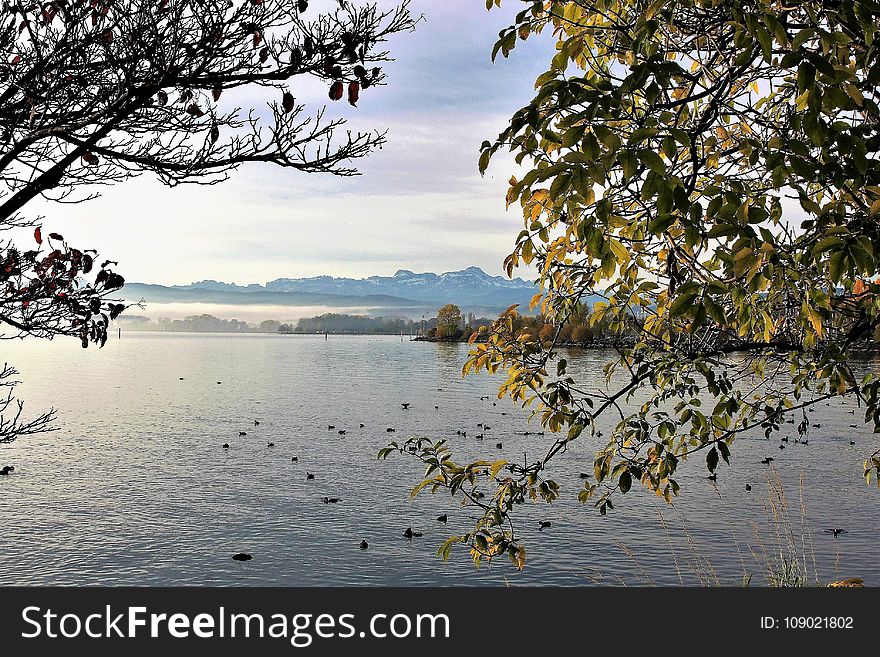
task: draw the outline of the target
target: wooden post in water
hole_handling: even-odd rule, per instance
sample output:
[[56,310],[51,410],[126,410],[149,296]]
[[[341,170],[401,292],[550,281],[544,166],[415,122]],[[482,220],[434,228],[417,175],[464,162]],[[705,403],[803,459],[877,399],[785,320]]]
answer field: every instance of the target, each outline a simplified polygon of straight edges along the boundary
[[118,327],[118,339],[121,339],[121,327]]

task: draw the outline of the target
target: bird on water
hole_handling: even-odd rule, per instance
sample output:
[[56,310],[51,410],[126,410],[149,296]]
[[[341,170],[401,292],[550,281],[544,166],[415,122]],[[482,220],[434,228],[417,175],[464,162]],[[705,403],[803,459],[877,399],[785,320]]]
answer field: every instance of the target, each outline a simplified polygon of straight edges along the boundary
[[846,534],[847,532],[846,530],[837,528],[832,528],[834,529],[825,529],[824,532],[827,533],[832,534],[834,538],[836,538],[840,535]]
[[418,532],[414,532],[411,527],[409,527],[404,531],[403,536],[408,539],[412,539],[414,537],[421,537],[422,533]]

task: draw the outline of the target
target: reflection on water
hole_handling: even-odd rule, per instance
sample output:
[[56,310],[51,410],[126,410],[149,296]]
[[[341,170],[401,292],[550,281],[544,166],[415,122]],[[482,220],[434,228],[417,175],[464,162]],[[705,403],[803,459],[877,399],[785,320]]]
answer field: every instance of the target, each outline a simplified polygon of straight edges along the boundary
[[[672,507],[634,489],[607,518],[575,501],[579,472],[592,469],[592,444],[581,443],[561,456],[549,474],[563,485],[563,498],[553,505],[524,506],[519,528],[527,540],[528,568],[518,574],[505,562],[477,571],[460,551],[446,564],[436,557],[436,548],[450,533],[467,530],[474,514],[442,494],[408,500],[408,490],[422,472],[415,462],[400,457],[377,463],[375,453],[390,439],[416,434],[449,437],[460,459],[487,456],[520,460],[542,449],[545,437],[516,435],[529,427],[526,413],[493,396],[498,379],[459,376],[467,345],[416,343],[392,337],[130,334],[100,350],[81,350],[74,341],[3,343],[4,357],[22,371],[21,395],[31,412],[53,405],[59,409],[62,430],[0,447],[0,464],[15,464],[14,476],[0,478],[0,584],[280,584],[588,584],[598,579],[606,583],[698,584],[717,575],[722,583],[737,584],[746,571],[762,584],[760,560],[773,552],[777,528],[767,522],[767,487],[759,460],[773,455],[786,490],[793,533],[823,578],[859,576],[880,585],[880,568],[875,559],[880,518],[880,492],[863,484],[860,461],[879,445],[849,404],[817,408],[809,446],[792,443],[783,451],[758,436],[736,442],[732,466],[721,468],[716,488],[707,480],[702,460],[689,465],[680,479],[685,495]],[[569,361],[600,387],[604,353],[571,353]],[[803,472],[809,534],[801,542],[798,480]],[[492,426],[484,443],[473,439],[479,422]],[[230,559],[238,551],[252,552],[254,560],[243,564]],[[410,541],[401,536],[408,525],[425,535]],[[836,539],[822,531],[833,526],[849,530]],[[538,533],[538,520],[551,520],[552,529]],[[449,514],[448,527],[435,522],[440,512]],[[340,504],[322,504],[323,496],[341,497]]]

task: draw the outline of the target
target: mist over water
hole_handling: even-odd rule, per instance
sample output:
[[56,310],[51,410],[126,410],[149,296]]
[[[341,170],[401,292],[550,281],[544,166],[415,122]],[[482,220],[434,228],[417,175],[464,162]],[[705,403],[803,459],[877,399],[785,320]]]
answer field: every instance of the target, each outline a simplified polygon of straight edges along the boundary
[[[468,530],[475,514],[447,494],[407,496],[423,472],[416,460],[397,456],[377,462],[375,453],[390,440],[419,435],[450,438],[458,462],[478,458],[536,459],[551,438],[521,433],[542,430],[508,400],[495,399],[499,378],[459,375],[467,345],[421,343],[395,337],[350,337],[125,333],[102,349],[81,350],[75,340],[4,342],[2,358],[21,370],[19,394],[30,416],[55,405],[61,430],[0,447],[0,465],[15,465],[14,475],[0,478],[0,584],[219,585],[434,584],[694,584],[709,581],[737,585],[745,572],[764,585],[763,559],[774,554],[782,529],[768,521],[765,456],[772,456],[785,490],[791,531],[821,580],[860,576],[870,585],[880,585],[876,553],[880,523],[880,491],[863,483],[861,461],[879,446],[852,401],[815,408],[809,445],[796,444],[793,424],[781,431],[792,438],[783,451],[759,434],[738,440],[732,448],[732,466],[720,465],[717,486],[707,480],[703,456],[681,467],[682,496],[671,506],[634,486],[607,517],[576,501],[582,471],[591,472],[596,439],[584,439],[559,457],[547,474],[562,486],[562,498],[551,506],[539,502],[522,507],[518,527],[526,541],[528,566],[518,574],[506,559],[477,571],[461,548],[445,564],[435,554],[445,537]],[[570,365],[597,388],[604,386],[601,367],[610,355],[597,350],[568,353]],[[802,532],[799,481],[803,475],[806,525]],[[230,559],[238,551],[252,552],[254,560],[242,563]],[[425,535],[409,541],[402,534],[409,526]],[[836,539],[822,530],[837,527],[848,531]],[[551,520],[552,528],[539,533],[538,520]],[[490,425],[481,442],[477,422]],[[323,496],[342,498],[338,504],[323,504]],[[435,521],[439,513],[448,513],[448,526]]]
[[246,304],[182,303],[164,303],[148,302],[143,309],[132,308],[129,314],[147,317],[156,322],[161,318],[180,319],[195,315],[209,314],[219,318],[232,319],[257,324],[265,320],[273,320],[295,324],[297,320],[329,313],[409,318],[418,320],[429,313],[434,314],[433,306],[391,307],[365,305],[361,306],[328,306],[324,305],[306,306],[293,306],[258,304]]

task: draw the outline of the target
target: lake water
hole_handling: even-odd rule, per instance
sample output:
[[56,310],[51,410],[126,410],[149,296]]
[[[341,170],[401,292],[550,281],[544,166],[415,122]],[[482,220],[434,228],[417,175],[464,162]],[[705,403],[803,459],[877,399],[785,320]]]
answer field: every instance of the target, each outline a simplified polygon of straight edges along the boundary
[[[263,585],[377,584],[388,585],[623,584],[737,584],[749,572],[755,584],[766,584],[765,561],[773,561],[786,525],[768,521],[768,486],[760,459],[772,455],[787,496],[792,534],[813,578],[816,569],[820,580],[857,576],[880,586],[880,491],[863,483],[861,462],[880,442],[862,423],[854,403],[821,404],[814,413],[809,445],[790,442],[784,450],[758,436],[735,442],[731,467],[722,464],[716,486],[707,480],[703,457],[685,465],[680,478],[684,492],[672,507],[635,487],[606,518],[576,501],[580,471],[592,471],[592,445],[585,441],[561,456],[548,473],[563,485],[562,499],[550,506],[539,502],[523,507],[519,525],[526,541],[528,565],[518,574],[506,559],[477,571],[461,549],[445,564],[435,554],[444,537],[468,529],[474,513],[445,494],[408,499],[408,490],[423,474],[416,461],[399,456],[379,463],[375,453],[390,439],[416,434],[450,438],[459,459],[482,457],[517,459],[538,453],[547,437],[516,434],[541,429],[508,400],[496,401],[497,378],[459,376],[467,345],[420,343],[393,337],[350,337],[128,333],[99,349],[82,350],[74,340],[4,342],[2,358],[21,370],[19,394],[30,414],[54,405],[58,410],[61,430],[0,446],[0,464],[14,464],[14,475],[0,478],[0,584]],[[598,387],[607,353],[588,351],[568,354],[570,362]],[[479,421],[492,427],[483,443],[474,439]],[[806,519],[802,529],[799,482],[803,476]],[[238,551],[252,552],[254,560],[242,563],[230,559]],[[409,525],[425,535],[409,541],[401,535]],[[822,530],[835,526],[848,530],[836,539]],[[539,533],[538,520],[552,520],[552,528]],[[340,504],[323,505],[323,496],[341,497]],[[434,520],[439,513],[449,514],[448,527]]]

